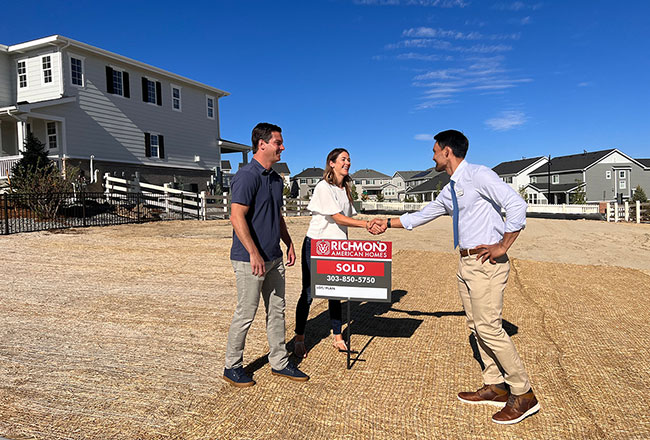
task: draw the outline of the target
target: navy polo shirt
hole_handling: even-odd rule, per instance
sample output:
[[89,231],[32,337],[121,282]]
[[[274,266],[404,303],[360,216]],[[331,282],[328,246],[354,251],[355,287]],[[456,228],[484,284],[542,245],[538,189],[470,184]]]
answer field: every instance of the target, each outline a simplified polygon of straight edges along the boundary
[[[274,170],[267,170],[254,158],[249,164],[243,165],[231,180],[231,202],[244,205],[249,207],[246,217],[251,236],[264,261],[272,261],[283,256],[280,246],[280,227],[283,190],[283,180]],[[233,229],[233,240],[230,258],[237,261],[250,261],[250,256]]]

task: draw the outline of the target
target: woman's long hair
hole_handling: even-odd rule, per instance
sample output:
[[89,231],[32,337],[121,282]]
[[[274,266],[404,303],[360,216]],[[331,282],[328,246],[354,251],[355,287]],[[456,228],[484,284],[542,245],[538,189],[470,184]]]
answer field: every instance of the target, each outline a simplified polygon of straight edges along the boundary
[[[349,153],[346,149],[342,148],[334,148],[328,155],[326,161],[325,172],[324,170],[323,180],[332,185],[337,186],[337,182],[335,180],[335,176],[334,171],[329,162],[335,162],[338,158],[340,154],[344,152],[349,155]],[[350,183],[352,180],[349,174],[344,176],[342,184],[343,188],[345,188],[348,199],[352,203],[353,201],[351,193]]]

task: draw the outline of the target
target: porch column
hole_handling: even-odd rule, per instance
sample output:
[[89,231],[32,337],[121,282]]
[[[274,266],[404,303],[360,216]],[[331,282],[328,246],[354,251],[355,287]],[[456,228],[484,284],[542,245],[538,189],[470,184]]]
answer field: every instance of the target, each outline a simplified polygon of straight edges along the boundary
[[244,165],[248,163],[247,156],[247,151],[243,151],[242,154],[243,159],[243,163]]
[[26,137],[26,122],[24,121],[19,121],[16,123],[17,129],[17,149],[19,153],[19,154],[24,151],[24,145]]

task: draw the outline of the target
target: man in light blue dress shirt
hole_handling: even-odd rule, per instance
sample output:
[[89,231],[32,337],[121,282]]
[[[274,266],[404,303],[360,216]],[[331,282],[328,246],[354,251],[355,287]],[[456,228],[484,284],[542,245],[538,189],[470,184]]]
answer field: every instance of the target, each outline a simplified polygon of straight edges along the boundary
[[[484,166],[471,164],[464,160],[470,142],[460,131],[446,130],[435,135],[434,156],[437,171],[446,171],[450,176],[450,183],[445,186],[436,199],[417,212],[403,215],[399,218],[376,220],[383,228],[398,227],[410,230],[445,214],[452,215],[454,238],[454,247],[459,247],[460,256],[457,274],[459,293],[465,312],[468,326],[476,338],[484,367],[483,374],[484,386],[474,392],[460,392],[457,399],[470,404],[486,404],[502,407],[500,411],[493,415],[492,420],[501,424],[514,424],[539,411],[540,406],[532,390],[528,376],[512,341],[502,327],[503,292],[506,286],[510,267],[507,252],[525,226],[527,205],[517,192],[504,182],[490,169]],[[506,214],[505,222],[501,214],[502,208]]]

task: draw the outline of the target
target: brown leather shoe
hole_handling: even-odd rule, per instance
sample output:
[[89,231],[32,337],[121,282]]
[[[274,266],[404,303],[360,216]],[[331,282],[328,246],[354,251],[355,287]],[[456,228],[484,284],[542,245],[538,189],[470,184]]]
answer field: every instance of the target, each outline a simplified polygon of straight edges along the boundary
[[464,403],[475,404],[487,404],[502,407],[508,399],[510,393],[506,390],[502,389],[495,385],[486,385],[474,392],[462,392],[458,393],[458,399]]
[[492,416],[492,421],[501,424],[514,424],[535,413],[540,410],[540,406],[532,390],[527,393],[517,396],[511,394],[504,408]]

